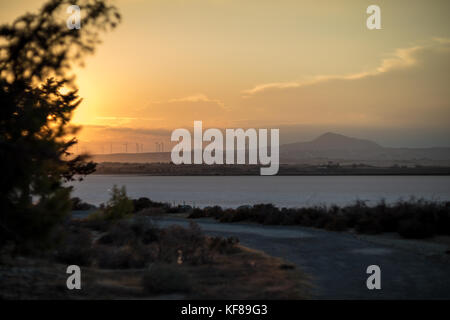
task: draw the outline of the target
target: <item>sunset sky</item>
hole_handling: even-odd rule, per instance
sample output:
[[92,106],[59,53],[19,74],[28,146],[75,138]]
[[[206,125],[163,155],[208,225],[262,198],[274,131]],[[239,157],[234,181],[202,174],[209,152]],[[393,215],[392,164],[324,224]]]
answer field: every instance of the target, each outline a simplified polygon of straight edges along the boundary
[[[205,127],[231,128],[250,127],[280,128],[281,142],[305,141],[328,131],[374,140],[385,146],[449,146],[450,122],[450,0],[438,0],[343,0],[339,1],[265,0],[116,0],[116,4],[124,19],[116,30],[103,36],[103,42],[94,55],[88,57],[84,68],[76,67],[77,83],[84,101],[74,115],[73,122],[84,125],[79,145],[93,152],[107,152],[114,141],[114,152],[120,152],[122,143],[144,143],[144,151],[154,151],[154,141],[169,141],[171,130],[182,127],[192,128],[194,120],[202,120]],[[44,1],[20,0],[10,1],[0,0],[0,22],[8,22],[27,11],[36,11]],[[367,30],[366,25],[366,7],[374,3],[381,7],[382,30]]]

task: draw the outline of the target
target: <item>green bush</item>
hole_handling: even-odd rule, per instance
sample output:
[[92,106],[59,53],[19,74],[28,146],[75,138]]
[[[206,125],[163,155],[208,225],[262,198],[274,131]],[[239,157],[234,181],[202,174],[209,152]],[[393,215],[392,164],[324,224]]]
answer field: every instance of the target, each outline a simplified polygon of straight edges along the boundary
[[123,246],[130,243],[135,241],[135,234],[131,228],[128,221],[120,221],[111,226],[107,232],[96,241],[100,244],[116,246]]
[[155,224],[148,218],[144,217],[136,217],[131,221],[127,220],[119,221],[111,226],[105,234],[97,240],[98,243],[107,245],[120,246],[137,243],[148,244],[158,240],[159,238],[159,231]]
[[123,219],[128,217],[132,214],[134,209],[132,200],[127,197],[125,185],[119,189],[116,185],[114,185],[111,192],[111,198],[108,202],[106,206],[93,213],[88,216],[88,220],[94,221],[96,220],[115,221]]
[[130,226],[136,238],[140,239],[143,244],[149,244],[156,241],[160,238],[160,231],[155,223],[150,219],[146,217],[141,217],[137,216],[139,217],[135,217]]
[[140,197],[140,198],[131,200],[133,201],[134,208],[134,212],[139,212],[142,210],[152,208],[159,208],[163,210],[168,208],[170,205],[166,203],[158,202],[153,201],[148,198],[144,197]]
[[77,197],[74,197],[70,199],[72,204],[72,210],[86,210],[95,209],[95,206],[82,201],[81,199]]

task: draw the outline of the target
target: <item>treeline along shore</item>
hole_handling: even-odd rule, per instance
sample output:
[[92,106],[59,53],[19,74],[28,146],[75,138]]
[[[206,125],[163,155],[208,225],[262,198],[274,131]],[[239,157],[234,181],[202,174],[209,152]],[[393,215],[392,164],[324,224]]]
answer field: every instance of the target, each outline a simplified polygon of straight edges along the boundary
[[[108,162],[98,163],[95,174],[137,174],[161,176],[229,176],[260,175],[260,165],[220,165],[186,164],[176,165],[172,163],[130,163]],[[311,175],[360,175],[364,176],[371,175],[450,175],[450,167],[434,166],[406,165],[395,165],[387,167],[372,166],[365,164],[351,164],[341,165],[336,162],[328,162],[322,165],[288,164],[280,164],[278,175],[304,176]]]
[[383,200],[374,206],[369,206],[363,201],[356,201],[353,205],[341,206],[317,206],[301,208],[279,208],[271,204],[259,204],[251,206],[242,206],[235,209],[223,209],[217,206],[202,209],[194,208],[188,218],[197,218],[210,217],[223,222],[254,222],[269,225],[297,225],[324,229],[332,231],[350,231],[363,234],[397,233],[404,238],[424,239],[439,235],[450,236],[450,202],[436,202],[412,199],[408,201],[401,201],[388,205]]

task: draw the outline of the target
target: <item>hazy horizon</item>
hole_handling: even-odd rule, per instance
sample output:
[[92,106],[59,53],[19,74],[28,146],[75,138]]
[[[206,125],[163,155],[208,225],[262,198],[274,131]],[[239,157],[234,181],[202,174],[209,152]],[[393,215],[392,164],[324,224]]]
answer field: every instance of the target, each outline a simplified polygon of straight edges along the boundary
[[[128,148],[125,148],[125,144],[121,143],[113,142],[109,144],[103,144],[103,151],[100,146],[93,147],[93,150],[98,150],[93,154],[119,154],[158,153],[164,153],[162,152],[170,153],[172,147],[178,142],[170,142],[172,141],[165,142],[166,138],[170,140],[170,136],[161,135],[161,139],[156,142],[164,144],[159,150],[155,143],[154,146],[147,144],[145,149],[140,149],[144,146],[140,143],[136,143],[140,146],[135,147],[135,143],[126,143]],[[404,148],[413,149],[426,149],[439,148],[450,149],[450,146],[409,146],[405,145],[393,146],[387,146],[375,140],[358,137],[349,135],[345,135],[335,132],[328,131],[312,137],[311,139],[299,140],[282,142],[279,146],[283,146],[300,143],[300,144],[313,142],[318,139],[328,134],[341,136],[352,139],[361,140],[378,144],[381,148],[400,149]],[[204,142],[202,147],[205,147],[209,142]],[[112,144],[114,149],[110,150],[111,144]],[[223,135],[225,129],[221,129]],[[194,133],[190,130],[192,137]]]

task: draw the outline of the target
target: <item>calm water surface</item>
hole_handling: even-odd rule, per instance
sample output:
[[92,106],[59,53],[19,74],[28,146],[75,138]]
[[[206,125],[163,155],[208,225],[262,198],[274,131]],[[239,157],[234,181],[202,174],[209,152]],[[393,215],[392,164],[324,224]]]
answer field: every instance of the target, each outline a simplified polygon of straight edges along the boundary
[[235,207],[246,204],[265,203],[272,203],[280,207],[297,207],[324,204],[328,205],[332,204],[343,205],[351,203],[357,200],[368,200],[370,205],[384,198],[389,203],[402,199],[406,200],[412,197],[434,200],[450,200],[450,176],[444,176],[201,176],[148,176],[126,175],[90,175],[84,181],[73,183],[74,189],[73,196],[77,196],[89,203],[97,205],[108,200],[111,187],[115,184],[119,186],[125,185],[129,196],[133,198],[142,197],[147,197],[153,200],[180,204],[184,203],[201,207],[212,205],[219,205],[223,207]]

